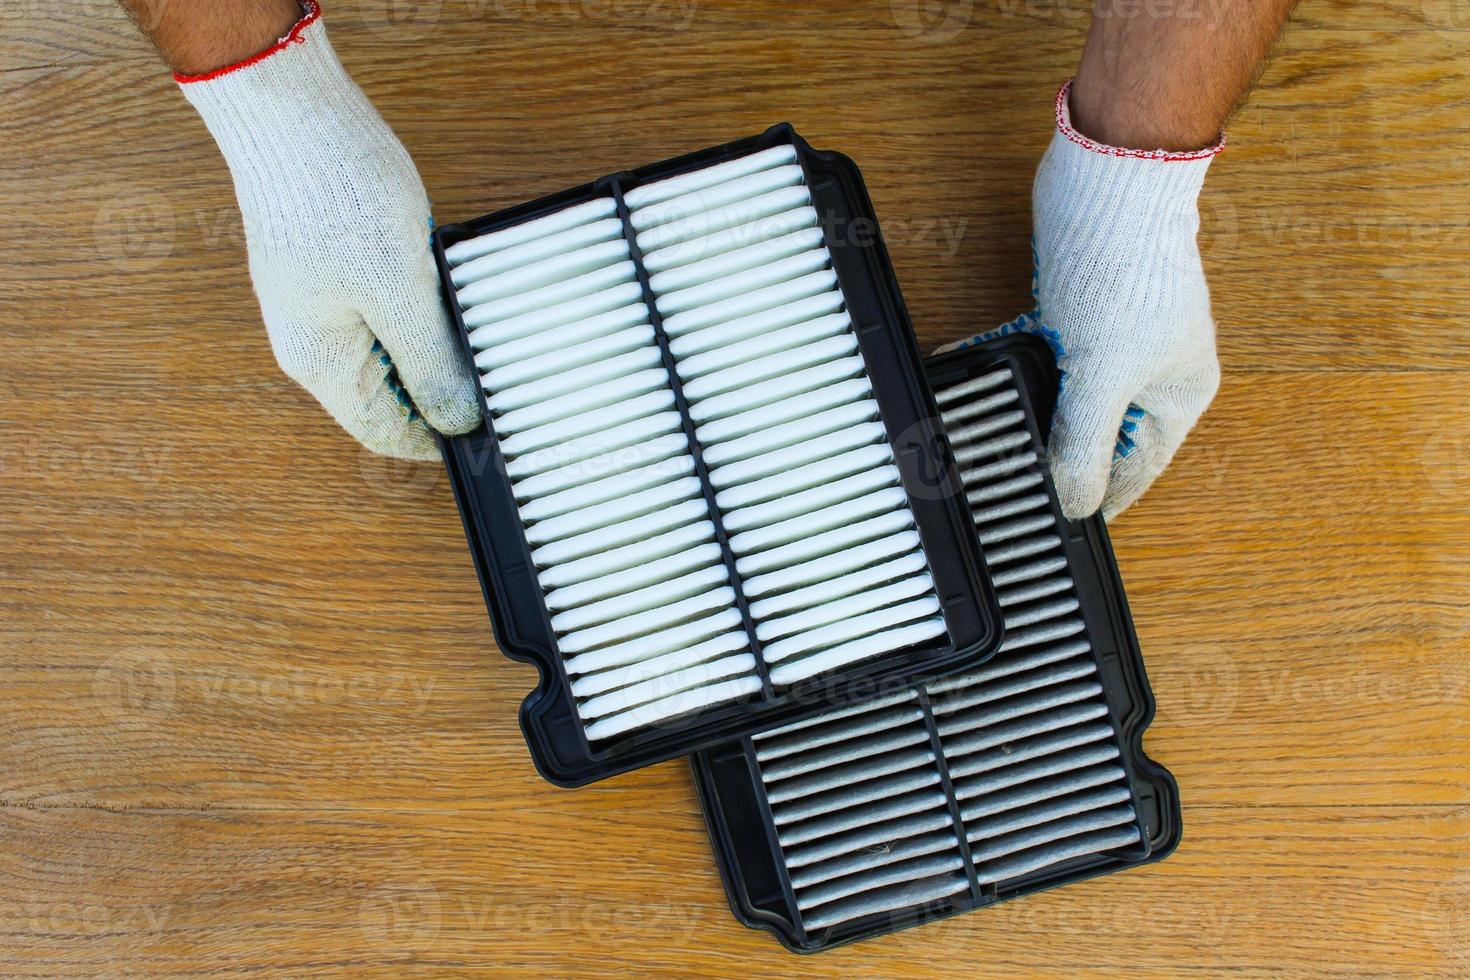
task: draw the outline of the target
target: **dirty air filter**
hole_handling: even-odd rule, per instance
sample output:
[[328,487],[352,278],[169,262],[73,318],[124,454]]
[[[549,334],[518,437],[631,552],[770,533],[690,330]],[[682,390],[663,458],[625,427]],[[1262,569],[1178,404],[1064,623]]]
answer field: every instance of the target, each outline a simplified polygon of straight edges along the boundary
[[1180,831],[1178,792],[1171,776],[1142,753],[1141,739],[1154,705],[1102,519],[1065,522],[1039,454],[1044,442],[1035,420],[1050,420],[1058,378],[1044,343],[1019,334],[931,359],[927,364],[1003,610],[1007,634],[997,655],[977,669],[802,720],[696,756],[691,763],[734,913],[747,925],[770,930],[793,951],[822,949],[1164,857],[1176,846]]
[[625,174],[479,220],[438,229],[434,242],[448,303],[484,394],[485,429],[445,443],[446,460],[502,650],[541,669],[541,682],[522,704],[522,724],[538,767],[554,783],[577,785],[815,714],[875,691],[935,679],[995,650],[1000,614],[903,306],[860,176],[846,157],[816,152],[784,125],[750,140]]

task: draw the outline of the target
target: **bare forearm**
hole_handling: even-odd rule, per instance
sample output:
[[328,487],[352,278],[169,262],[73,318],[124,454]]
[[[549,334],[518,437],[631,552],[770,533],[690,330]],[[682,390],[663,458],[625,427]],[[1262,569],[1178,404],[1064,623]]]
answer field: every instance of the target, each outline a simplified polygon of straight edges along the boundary
[[121,0],[121,4],[153,42],[172,69],[185,74],[200,74],[241,61],[269,47],[288,32],[302,14],[301,4],[294,0]]
[[1094,16],[1070,99],[1073,125],[1083,134],[1106,144],[1144,149],[1189,150],[1206,147],[1217,139],[1229,115],[1253,80],[1296,0],[1095,0]]

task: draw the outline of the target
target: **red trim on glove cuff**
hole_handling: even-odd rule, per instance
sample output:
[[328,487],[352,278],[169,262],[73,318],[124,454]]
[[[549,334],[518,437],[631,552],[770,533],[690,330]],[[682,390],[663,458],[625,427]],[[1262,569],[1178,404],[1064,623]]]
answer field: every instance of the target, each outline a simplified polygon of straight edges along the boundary
[[1059,132],[1072,142],[1092,151],[1118,157],[1156,160],[1166,162],[1192,161],[1210,158],[1219,153],[1226,146],[1226,138],[1223,131],[1216,145],[1200,150],[1190,151],[1142,150],[1116,147],[1097,142],[1080,133],[1071,125],[1068,98],[1073,80],[1068,80],[1061,88],[1056,98],[1055,107],[1056,124]]
[[311,24],[320,18],[321,12],[320,4],[315,0],[301,0],[304,15],[292,27],[290,31],[271,46],[239,62],[219,68],[203,74],[191,75],[174,72],[173,79],[180,84],[188,84],[212,80],[260,62],[294,43],[305,43],[301,33]]

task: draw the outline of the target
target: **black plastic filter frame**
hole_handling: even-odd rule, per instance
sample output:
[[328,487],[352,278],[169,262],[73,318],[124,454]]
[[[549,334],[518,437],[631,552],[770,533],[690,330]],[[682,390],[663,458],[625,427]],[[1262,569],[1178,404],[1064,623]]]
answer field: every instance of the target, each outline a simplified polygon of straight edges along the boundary
[[[535,764],[545,779],[566,787],[582,785],[823,713],[841,704],[943,677],[993,654],[1001,640],[1003,618],[972,528],[959,473],[924,371],[912,328],[860,171],[846,155],[816,151],[784,123],[758,136],[623,173],[472,221],[436,228],[432,243],[447,304],[469,369],[478,372],[445,252],[456,243],[600,197],[613,197],[622,221],[672,387],[748,633],[763,689],[757,696],[713,707],[603,743],[590,744],[578,715],[484,393],[480,405],[487,424],[467,435],[440,442],[498,644],[507,657],[536,665],[540,681],[522,703],[519,719]],[[675,365],[636,242],[623,194],[639,186],[786,144],[794,145],[810,192],[921,541],[947,628],[945,636],[786,688],[773,688],[760,650]]]
[[[1065,523],[1064,548],[1116,737],[1142,840],[1136,845],[1068,860],[1005,882],[1002,887],[977,885],[962,825],[956,826],[971,878],[971,891],[946,900],[869,916],[810,933],[803,928],[750,738],[692,756],[691,766],[720,872],[736,919],[748,926],[769,931],[793,952],[809,953],[844,945],[1048,889],[1163,860],[1177,847],[1182,833],[1179,792],[1173,776],[1144,753],[1141,740],[1154,715],[1155,705],[1117,565],[1102,517]],[[925,367],[936,390],[1005,366],[1011,368],[1034,434],[1045,443],[1057,396],[1060,375],[1048,345],[1031,335],[1014,334],[929,359]],[[939,766],[942,786],[952,801],[955,796],[945,766]],[[1046,489],[1059,519],[1055,491],[1043,466]],[[933,716],[922,690],[918,699],[932,728]]]

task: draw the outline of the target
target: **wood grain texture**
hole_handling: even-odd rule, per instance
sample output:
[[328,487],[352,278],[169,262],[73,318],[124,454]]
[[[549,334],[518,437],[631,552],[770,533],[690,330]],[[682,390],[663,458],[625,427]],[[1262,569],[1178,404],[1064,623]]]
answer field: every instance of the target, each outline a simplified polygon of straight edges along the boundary
[[[555,790],[534,775],[514,717],[532,674],[496,652],[447,484],[435,467],[396,466],[359,451],[273,365],[249,284],[230,182],[206,133],[111,0],[23,0],[0,9],[0,312],[0,515],[0,973],[17,976],[216,971],[384,975],[453,973],[918,976],[1035,973],[1441,974],[1470,972],[1470,243],[1470,137],[1463,128],[1470,17],[1454,0],[1305,1],[1232,133],[1205,195],[1205,238],[1226,377],[1220,398],[1161,483],[1113,531],[1160,710],[1147,745],[1181,780],[1186,841],[1170,861],[799,962],[730,918],[684,765],[673,762],[573,793]],[[1056,85],[1073,68],[1087,19],[1078,0],[775,2],[451,0],[419,4],[333,2],[328,23],[344,60],[414,152],[441,220],[457,220],[790,119],[817,145],[848,151],[864,167],[924,347],[1010,317],[1027,299],[1028,189]]]

